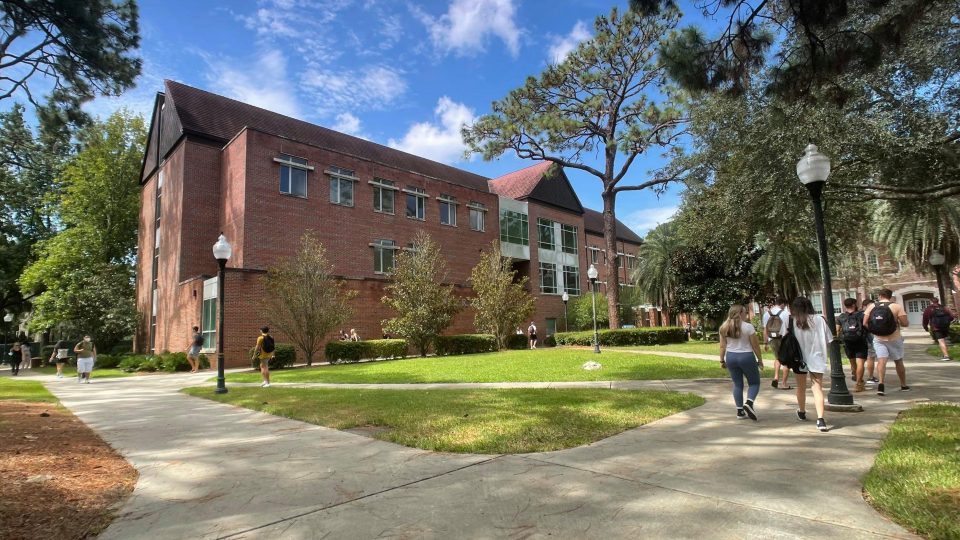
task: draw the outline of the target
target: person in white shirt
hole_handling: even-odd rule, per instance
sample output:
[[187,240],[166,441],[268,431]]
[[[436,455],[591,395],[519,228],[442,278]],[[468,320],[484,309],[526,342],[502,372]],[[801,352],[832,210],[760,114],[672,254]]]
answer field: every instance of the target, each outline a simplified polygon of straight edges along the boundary
[[823,317],[816,314],[811,301],[805,297],[796,297],[791,306],[793,325],[793,331],[802,351],[806,370],[795,368],[797,387],[797,399],[798,405],[797,416],[799,420],[806,420],[805,402],[806,398],[806,381],[809,374],[817,415],[817,427],[822,433],[827,431],[824,415],[823,375],[827,369],[829,344],[834,338],[833,333]]
[[[754,404],[759,392],[761,380],[760,371],[763,367],[761,354],[756,329],[749,321],[750,317],[743,305],[733,305],[728,312],[728,317],[719,329],[721,366],[729,371],[733,384],[733,396],[737,411],[737,418],[757,420]],[[744,400],[744,378],[746,378],[748,385],[746,402]]]
[[[782,297],[777,297],[775,304],[768,309],[763,315],[761,323],[764,330],[764,352],[772,349],[774,361],[774,377],[771,383],[772,387],[784,390],[793,389],[788,383],[789,368],[781,365],[778,358],[780,344],[789,324],[790,310],[786,305],[787,301]],[[779,317],[779,323],[774,319],[772,324],[773,315]]]

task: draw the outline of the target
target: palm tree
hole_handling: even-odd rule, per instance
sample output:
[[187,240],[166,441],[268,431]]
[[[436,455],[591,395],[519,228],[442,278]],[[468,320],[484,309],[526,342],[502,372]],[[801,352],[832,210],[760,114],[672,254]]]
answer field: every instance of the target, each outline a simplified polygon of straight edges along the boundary
[[674,296],[676,285],[676,277],[672,270],[671,262],[674,255],[683,245],[678,233],[678,226],[672,221],[659,225],[649,232],[638,252],[638,264],[631,277],[646,301],[665,308],[673,305]]
[[[956,197],[926,200],[920,203],[909,201],[884,201],[877,204],[874,214],[873,231],[874,240],[888,248],[892,255],[906,258],[920,272],[935,272],[928,262],[930,254],[934,251],[938,251],[944,255],[946,268],[952,268],[960,264],[960,200]],[[948,306],[955,308],[952,295],[946,294],[947,298],[943,299]],[[947,284],[949,289],[952,282],[952,276]]]
[[774,291],[786,298],[794,298],[804,291],[816,289],[820,274],[818,252],[814,244],[805,239],[787,238],[771,238],[762,235],[757,241],[757,246],[762,252],[752,267],[753,272],[761,283],[772,287]]

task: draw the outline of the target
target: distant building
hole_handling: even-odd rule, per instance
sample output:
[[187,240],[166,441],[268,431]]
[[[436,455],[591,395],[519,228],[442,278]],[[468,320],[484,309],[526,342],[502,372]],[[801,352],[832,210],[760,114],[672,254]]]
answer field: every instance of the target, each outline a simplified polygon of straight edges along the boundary
[[[137,306],[143,317],[135,339],[136,351],[184,350],[194,325],[201,326],[207,352],[214,352],[217,342],[217,266],[210,249],[221,231],[234,248],[225,277],[225,356],[227,366],[246,365],[249,348],[264,323],[259,307],[264,292],[259,278],[277,259],[293,255],[304,232],[313,229],[326,248],[336,273],[357,296],[351,303],[354,313],[346,328],[356,328],[362,338],[379,337],[390,311],[381,303],[397,251],[409,248],[417,231],[426,231],[439,243],[449,268],[449,280],[464,300],[472,293],[467,280],[482,251],[499,237],[503,254],[512,257],[520,273],[529,277],[537,307],[533,319],[545,336],[562,329],[564,289],[572,296],[589,289],[586,270],[594,261],[605,283],[604,257],[619,256],[622,282],[634,266],[641,238],[618,221],[617,254],[607,254],[602,241],[602,215],[583,207],[562,170],[543,162],[493,180],[172,81],[165,81],[165,92],[157,94],[143,166],[137,270]],[[474,332],[472,311],[465,308],[454,320],[450,333]]]

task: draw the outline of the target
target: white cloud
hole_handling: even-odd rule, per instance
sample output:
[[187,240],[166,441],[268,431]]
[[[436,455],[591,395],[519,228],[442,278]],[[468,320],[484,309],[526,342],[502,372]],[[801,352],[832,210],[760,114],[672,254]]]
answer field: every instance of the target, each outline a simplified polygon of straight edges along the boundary
[[347,112],[336,115],[335,123],[331,127],[333,130],[352,135],[363,138],[368,138],[363,133],[360,119],[352,114]]
[[551,36],[551,44],[548,51],[548,58],[551,63],[558,64],[562,62],[570,52],[571,52],[578,46],[580,42],[590,39],[592,36],[586,25],[583,21],[578,21],[574,26],[569,34],[565,36]]
[[364,67],[357,71],[323,69],[316,67],[303,72],[300,80],[303,91],[310,96],[318,113],[323,116],[357,109],[372,110],[381,110],[392,104],[407,91],[407,84],[401,72],[390,67],[373,65]]
[[286,58],[282,52],[276,49],[267,49],[249,65],[238,65],[232,60],[205,58],[210,68],[207,78],[216,91],[234,99],[293,117],[300,117],[301,109],[293,90],[294,85],[287,79]]
[[446,96],[442,96],[439,100],[434,112],[437,122],[427,122],[415,123],[400,140],[389,139],[388,146],[440,162],[451,163],[461,160],[465,148],[460,131],[465,124],[471,124],[477,119],[474,111],[462,103],[455,102]]
[[432,17],[416,7],[410,7],[414,14],[427,28],[434,45],[445,52],[454,52],[459,55],[467,55],[483,51],[488,35],[500,38],[514,57],[519,53],[520,30],[515,23],[516,8],[511,0],[452,0],[446,13],[437,18]]
[[678,205],[643,209],[633,211],[621,219],[630,228],[642,236],[660,224],[671,221],[674,217],[678,210]]

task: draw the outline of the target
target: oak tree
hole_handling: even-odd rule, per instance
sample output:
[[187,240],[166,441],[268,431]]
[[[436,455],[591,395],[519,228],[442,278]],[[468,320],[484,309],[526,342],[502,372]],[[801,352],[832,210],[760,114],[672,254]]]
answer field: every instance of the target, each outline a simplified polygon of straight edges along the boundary
[[470,301],[475,311],[475,325],[478,332],[492,334],[496,339],[498,349],[504,348],[508,337],[530,317],[534,310],[534,300],[527,290],[529,279],[526,275],[518,278],[511,258],[501,256],[499,241],[494,241],[489,250],[483,252],[476,266],[471,271],[470,282],[475,295]]

